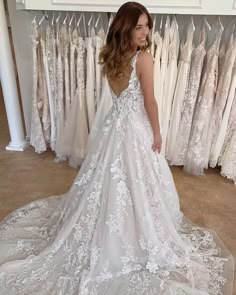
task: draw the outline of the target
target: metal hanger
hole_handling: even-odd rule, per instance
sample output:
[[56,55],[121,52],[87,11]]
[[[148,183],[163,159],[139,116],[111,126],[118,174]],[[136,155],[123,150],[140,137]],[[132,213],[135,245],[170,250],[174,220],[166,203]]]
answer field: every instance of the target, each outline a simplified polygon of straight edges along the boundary
[[54,10],[53,13],[51,23],[52,27],[54,25],[55,19]]
[[63,19],[63,24],[65,25],[68,17],[68,13],[67,11],[64,21]]
[[206,16],[204,16],[203,20],[205,24],[207,27],[208,31],[212,30],[211,29],[211,27],[208,21],[207,20]]
[[85,16],[83,11],[80,16],[76,25],[79,33],[81,35],[80,27],[80,23],[83,18],[84,33],[86,37],[87,35],[87,30],[86,29]]
[[109,29],[112,23],[113,19],[113,15],[114,14],[110,13],[109,20],[108,19],[108,24],[106,33],[105,40],[107,39],[107,34],[108,36]]
[[191,22],[193,29],[194,32],[195,30],[195,26],[192,14],[191,16]]
[[60,19],[61,15],[61,13],[60,11],[56,19],[56,23],[58,23]]
[[99,23],[100,20],[101,22],[101,14],[99,11],[98,17],[95,24],[95,28],[97,28]]
[[157,18],[156,14],[155,14],[153,22],[153,33],[155,33],[156,22],[156,18]]
[[70,28],[75,17],[75,13],[73,12],[72,16],[69,22],[69,23]]
[[86,27],[85,16],[83,12],[82,15],[84,30],[85,36],[87,36],[87,31]]
[[161,32],[163,25],[163,15],[161,15],[160,27],[159,28],[160,32]]
[[37,10],[35,13],[34,19],[33,17],[32,23],[35,23],[38,15],[37,14]]
[[92,11],[91,16],[88,22],[88,26],[92,26],[91,25],[92,20],[94,25],[94,14]]
[[177,31],[178,29],[178,25],[175,13],[173,17],[176,27]]
[[41,11],[43,12],[43,16],[40,20],[39,22],[39,26],[41,26],[41,25],[45,19],[48,20],[48,16],[45,11]]
[[82,14],[84,13],[81,13],[79,18],[76,24],[77,29],[80,36],[81,36],[80,25],[81,20],[82,18]]
[[224,27],[221,21],[220,15],[219,17],[219,21],[220,27],[223,33],[224,30]]
[[216,18],[211,26],[212,29],[214,27],[212,26],[216,23],[218,23],[220,26],[221,34],[224,30],[224,27],[221,21],[221,19],[219,15],[217,18],[216,16]]

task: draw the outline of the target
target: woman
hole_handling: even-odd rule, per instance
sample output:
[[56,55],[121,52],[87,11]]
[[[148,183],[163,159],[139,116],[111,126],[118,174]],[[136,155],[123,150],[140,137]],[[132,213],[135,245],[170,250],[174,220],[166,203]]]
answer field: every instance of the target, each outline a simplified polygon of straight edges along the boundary
[[136,294],[148,295],[155,294],[232,294],[232,258],[214,233],[191,225],[183,217],[180,211],[178,197],[169,168],[164,158],[160,155],[161,143],[156,105],[153,93],[153,64],[151,56],[145,51],[150,45],[148,34],[152,26],[152,20],[146,8],[136,2],[128,2],[120,8],[110,28],[106,45],[100,54],[112,93],[113,105],[104,122],[102,128],[93,143],[76,179],[69,192],[59,197],[52,197],[34,202],[12,213],[0,225],[1,246],[0,257],[0,294],[16,295],[35,294],[121,295]]

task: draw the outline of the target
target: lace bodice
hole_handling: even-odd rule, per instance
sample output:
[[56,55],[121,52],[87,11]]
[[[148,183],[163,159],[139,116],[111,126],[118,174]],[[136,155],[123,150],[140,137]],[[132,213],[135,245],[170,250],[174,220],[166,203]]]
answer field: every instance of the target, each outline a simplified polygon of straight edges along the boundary
[[110,86],[112,97],[113,102],[113,106],[112,110],[113,114],[118,114],[118,115],[123,117],[127,117],[127,115],[131,116],[137,112],[141,111],[143,114],[144,108],[144,101],[140,83],[138,78],[136,74],[136,63],[139,53],[138,51],[135,56],[133,58],[131,63],[132,69],[131,75],[129,80],[128,87],[121,92],[119,96],[117,96],[114,92]]

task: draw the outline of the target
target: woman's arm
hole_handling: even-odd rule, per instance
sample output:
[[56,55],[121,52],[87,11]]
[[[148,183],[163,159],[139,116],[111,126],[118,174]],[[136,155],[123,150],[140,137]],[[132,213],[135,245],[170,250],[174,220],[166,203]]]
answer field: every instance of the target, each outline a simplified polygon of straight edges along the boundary
[[137,69],[136,69],[138,77],[139,77],[142,90],[144,97],[144,104],[153,132],[154,142],[152,148],[155,152],[157,150],[159,153],[161,149],[161,142],[160,129],[158,115],[158,108],[154,95],[153,72],[153,60],[152,55],[146,52],[141,52],[140,51],[139,56],[137,63]]

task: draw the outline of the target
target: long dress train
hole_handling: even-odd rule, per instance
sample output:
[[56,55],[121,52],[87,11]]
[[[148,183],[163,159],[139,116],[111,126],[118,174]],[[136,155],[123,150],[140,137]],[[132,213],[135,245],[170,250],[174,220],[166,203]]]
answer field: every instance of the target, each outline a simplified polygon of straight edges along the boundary
[[54,196],[33,202],[11,213],[0,224],[0,294],[17,295],[35,294],[48,295],[152,295],[156,294],[175,295],[231,294],[232,290],[233,258],[213,231],[191,225],[183,216],[180,210],[178,195],[167,162],[162,155],[152,151],[151,147],[153,139],[152,130],[145,111],[142,91],[135,69],[138,52],[131,62],[133,69],[128,86],[118,97],[112,92],[113,104],[100,130],[92,143],[78,175],[69,191],[64,196]]

